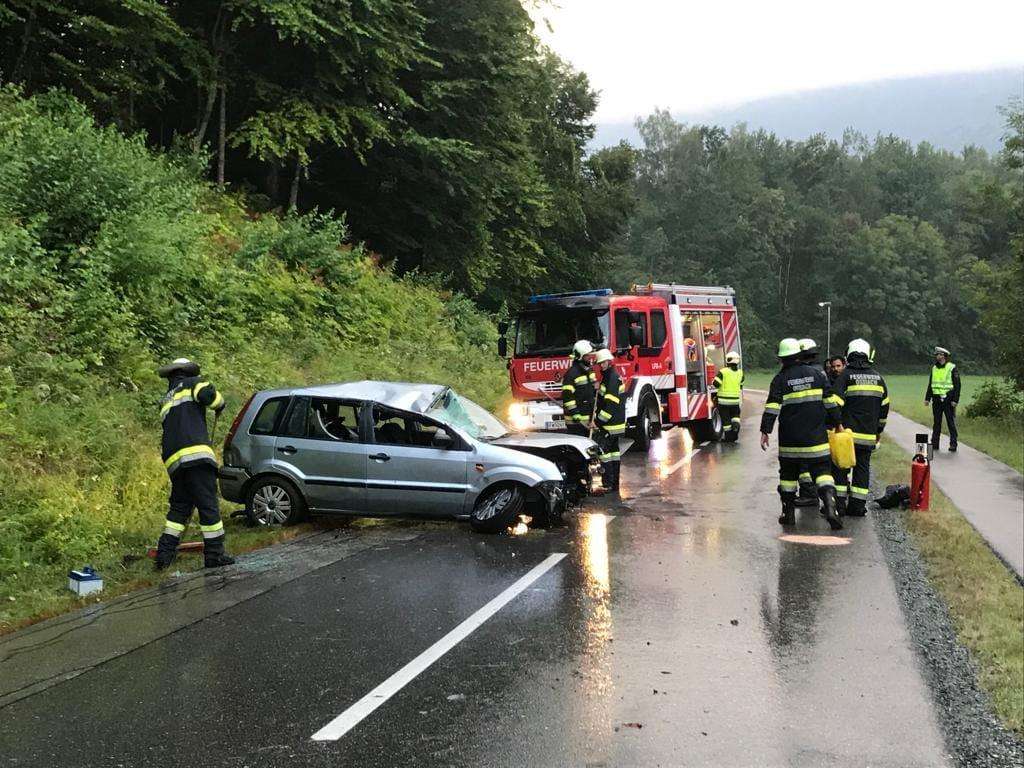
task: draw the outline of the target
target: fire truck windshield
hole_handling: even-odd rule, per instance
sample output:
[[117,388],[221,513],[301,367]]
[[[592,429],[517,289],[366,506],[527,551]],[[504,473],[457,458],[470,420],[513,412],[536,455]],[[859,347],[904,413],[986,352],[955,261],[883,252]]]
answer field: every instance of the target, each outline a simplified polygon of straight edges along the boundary
[[548,308],[523,312],[518,315],[515,351],[515,357],[546,356],[568,356],[575,342],[582,339],[590,340],[596,347],[604,346],[609,336],[609,309],[577,308]]

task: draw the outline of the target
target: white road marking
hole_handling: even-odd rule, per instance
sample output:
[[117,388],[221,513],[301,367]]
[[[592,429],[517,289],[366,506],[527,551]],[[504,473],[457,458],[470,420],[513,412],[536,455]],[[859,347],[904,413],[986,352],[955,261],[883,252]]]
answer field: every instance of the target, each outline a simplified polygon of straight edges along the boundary
[[339,739],[434,663],[567,556],[567,553],[553,553],[455,628],[313,735],[312,739],[318,741],[333,741]]
[[702,443],[679,461],[666,469],[662,472],[661,476],[665,477],[670,475],[686,464],[709,442],[707,441]]

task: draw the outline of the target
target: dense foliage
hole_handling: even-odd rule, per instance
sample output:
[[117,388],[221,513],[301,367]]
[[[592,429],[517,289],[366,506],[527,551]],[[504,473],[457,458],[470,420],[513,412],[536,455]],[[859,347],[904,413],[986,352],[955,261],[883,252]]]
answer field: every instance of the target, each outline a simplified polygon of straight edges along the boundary
[[749,362],[768,363],[779,335],[825,337],[825,317],[817,302],[832,301],[832,333],[837,346],[858,335],[870,338],[885,361],[925,361],[934,343],[950,347],[961,363],[991,369],[996,352],[1004,366],[1021,365],[1021,269],[1024,205],[1019,144],[1022,130],[1019,103],[1011,108],[1006,154],[998,159],[970,146],[957,155],[883,135],[872,141],[850,130],[841,143],[817,135],[801,142],[783,141],[764,131],[681,125],[661,111],[637,123],[645,144],[638,154],[637,193],[639,200],[618,274],[620,282],[656,280],[735,285],[744,308],[743,321]]
[[198,179],[199,169],[153,154],[140,138],[126,139],[115,127],[98,128],[86,108],[65,94],[24,99],[10,89],[0,92],[0,490],[0,630],[11,612],[22,615],[36,593],[25,584],[39,584],[39,605],[60,586],[62,570],[91,561],[111,572],[121,555],[153,541],[165,511],[167,483],[159,455],[157,404],[164,385],[153,373],[159,361],[185,354],[198,360],[227,396],[229,414],[254,390],[288,383],[375,378],[405,378],[454,383],[467,394],[492,406],[503,388],[505,371],[494,353],[497,335],[493,322],[468,300],[427,280],[379,268],[362,248],[348,244],[345,222],[325,215],[251,215],[234,198],[214,191]]
[[131,134],[140,130],[149,146],[186,148],[209,164],[212,178],[265,196],[268,205],[348,211],[353,235],[405,272],[416,270],[442,275],[445,283],[494,308],[535,288],[563,287],[595,278],[611,243],[625,225],[631,204],[632,154],[616,150],[585,158],[596,97],[586,77],[540,47],[520,0],[216,0],[188,3],[163,0],[5,0],[0,3],[0,76],[32,94],[56,86],[70,90],[100,118]]

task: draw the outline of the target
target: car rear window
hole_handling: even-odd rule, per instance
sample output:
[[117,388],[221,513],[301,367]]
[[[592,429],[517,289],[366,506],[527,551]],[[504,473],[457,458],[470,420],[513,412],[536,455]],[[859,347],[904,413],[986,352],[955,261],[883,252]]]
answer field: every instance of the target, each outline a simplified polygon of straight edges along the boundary
[[274,434],[277,423],[286,403],[288,398],[282,397],[280,398],[273,398],[265,402],[260,409],[251,426],[249,432],[252,434]]

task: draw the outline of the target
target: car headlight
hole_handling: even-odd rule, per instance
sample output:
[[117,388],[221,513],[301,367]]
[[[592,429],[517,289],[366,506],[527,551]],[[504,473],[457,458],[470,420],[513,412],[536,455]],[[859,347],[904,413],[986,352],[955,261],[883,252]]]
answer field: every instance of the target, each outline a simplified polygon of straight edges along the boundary
[[532,425],[532,421],[525,403],[518,402],[514,402],[509,405],[508,412],[508,421],[510,426],[517,431],[523,431],[529,429]]

